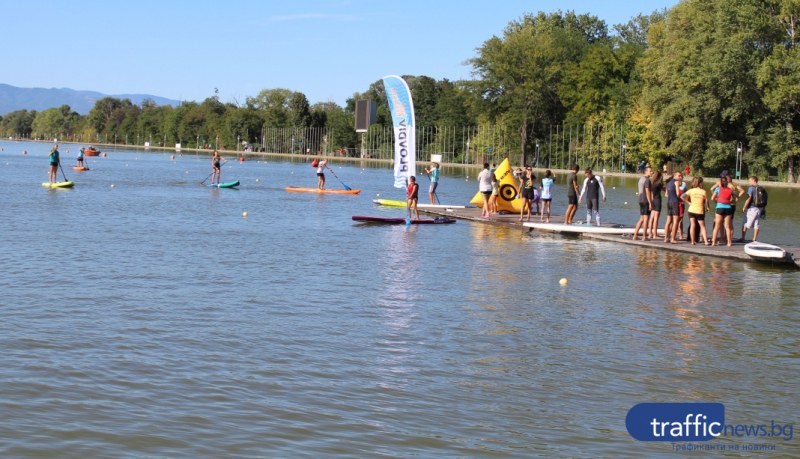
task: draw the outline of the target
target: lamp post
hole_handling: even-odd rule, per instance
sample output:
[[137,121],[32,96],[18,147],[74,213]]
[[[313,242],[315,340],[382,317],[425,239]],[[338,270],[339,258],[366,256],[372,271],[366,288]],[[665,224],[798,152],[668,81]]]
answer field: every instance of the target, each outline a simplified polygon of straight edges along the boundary
[[538,140],[535,144],[535,167],[538,168],[539,162],[539,158],[540,146],[538,142]]
[[736,152],[735,175],[736,180],[741,178],[743,154],[743,146],[740,140],[737,144]]
[[625,139],[623,139],[621,145],[621,152],[622,150],[621,159],[621,170],[622,172],[626,172],[626,163],[625,165],[626,154],[627,144]]

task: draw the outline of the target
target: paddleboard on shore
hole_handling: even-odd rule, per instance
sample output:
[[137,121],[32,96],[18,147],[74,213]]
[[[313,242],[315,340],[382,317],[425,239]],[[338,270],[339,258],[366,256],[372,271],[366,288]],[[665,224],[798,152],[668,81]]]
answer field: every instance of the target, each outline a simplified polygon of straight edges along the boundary
[[309,193],[330,194],[359,194],[361,190],[359,189],[341,190],[343,189],[320,189],[316,188],[296,187],[290,186],[285,188],[285,191],[290,192],[305,192]]
[[778,261],[787,260],[790,258],[785,250],[778,246],[770,244],[754,241],[744,245],[744,252],[754,259],[762,261]]
[[235,181],[227,182],[216,184],[210,184],[209,187],[216,188],[234,188],[239,186],[240,182],[237,180]]
[[61,182],[54,182],[56,183],[44,182],[43,181],[42,186],[49,188],[70,188],[74,186],[74,182],[70,181],[63,181]]
[[[418,203],[417,206],[420,209],[462,209],[468,207],[465,205],[452,205],[434,204],[430,204]],[[401,207],[405,208],[407,204],[407,201],[384,199],[374,199],[373,202],[378,205],[390,207]]]
[[[360,222],[378,223],[385,224],[407,224],[406,218],[395,218],[372,216],[352,216],[352,220]],[[442,217],[438,217],[434,219],[416,219],[410,220],[410,224],[446,224],[455,223],[456,219]]]

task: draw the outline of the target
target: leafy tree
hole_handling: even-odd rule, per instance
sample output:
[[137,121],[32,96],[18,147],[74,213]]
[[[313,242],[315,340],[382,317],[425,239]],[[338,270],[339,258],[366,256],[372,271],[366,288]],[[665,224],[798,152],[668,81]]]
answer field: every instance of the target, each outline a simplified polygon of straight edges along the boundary
[[35,110],[18,110],[7,114],[2,120],[0,124],[0,129],[4,136],[15,136],[30,137],[33,130],[33,123],[37,113]]
[[76,126],[81,116],[76,112],[72,111],[68,105],[62,105],[61,107],[48,109],[37,113],[32,124],[32,129],[35,134],[46,137],[63,136],[63,135],[70,136],[74,134]]
[[475,72],[479,77],[480,97],[483,106],[492,120],[502,119],[518,127],[521,152],[524,160],[530,149],[529,145],[534,138],[544,138],[546,125],[562,122],[566,108],[557,90],[563,80],[568,64],[578,61],[587,45],[607,38],[607,29],[604,23],[596,17],[587,15],[577,15],[573,12],[548,14],[540,12],[536,15],[526,15],[521,20],[511,22],[506,28],[502,38],[493,37],[485,42],[478,50],[479,56],[470,60]]
[[764,92],[764,101],[771,112],[773,121],[769,127],[766,143],[770,151],[771,165],[778,168],[788,167],[787,179],[790,184],[795,182],[794,161],[800,157],[800,139],[797,132],[800,126],[800,52],[800,2],[788,0],[767,1],[772,26],[780,33],[772,54],[765,59],[758,70],[758,85]]

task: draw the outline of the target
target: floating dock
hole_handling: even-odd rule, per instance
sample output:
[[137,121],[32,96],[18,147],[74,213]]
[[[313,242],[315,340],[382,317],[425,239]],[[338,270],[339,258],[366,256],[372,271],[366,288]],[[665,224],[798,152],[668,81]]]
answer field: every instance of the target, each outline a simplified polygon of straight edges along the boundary
[[[654,240],[632,240],[630,236],[613,235],[589,233],[570,233],[575,237],[611,242],[643,247],[681,252],[698,255],[711,256],[744,261],[787,266],[796,268],[800,267],[800,247],[790,246],[781,246],[787,253],[789,257],[782,261],[767,262],[754,259],[744,252],[745,242],[735,242],[730,248],[726,245],[708,246],[701,243],[693,245],[686,241],[679,241],[675,244],[663,242],[661,238]],[[446,208],[444,209],[419,209],[420,212],[487,224],[519,229],[526,232],[539,230],[524,226],[525,221],[519,222],[519,214],[498,214],[485,218],[481,217],[482,208]],[[552,215],[551,222],[556,223],[563,222],[563,216]],[[539,222],[539,215],[531,216],[531,222]],[[616,227],[620,225],[608,223],[600,226]]]

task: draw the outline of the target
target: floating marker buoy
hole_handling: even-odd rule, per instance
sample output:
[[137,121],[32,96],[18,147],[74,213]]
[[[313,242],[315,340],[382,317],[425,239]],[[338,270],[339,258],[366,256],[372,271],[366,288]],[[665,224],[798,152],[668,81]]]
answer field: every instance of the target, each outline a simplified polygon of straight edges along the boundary
[[242,216],[246,218],[249,215],[247,211],[244,211],[242,214]]
[[559,280],[559,284],[562,286],[566,286],[568,283],[568,279],[566,278],[562,278]]
[[260,178],[256,178],[255,182],[256,180],[256,182],[260,182]]
[[623,203],[625,204],[623,205],[626,205],[627,207],[628,203],[627,201]]
[[376,193],[376,196],[379,197],[380,195],[380,193]]
[[115,187],[115,184],[111,184],[110,187],[113,188]]

